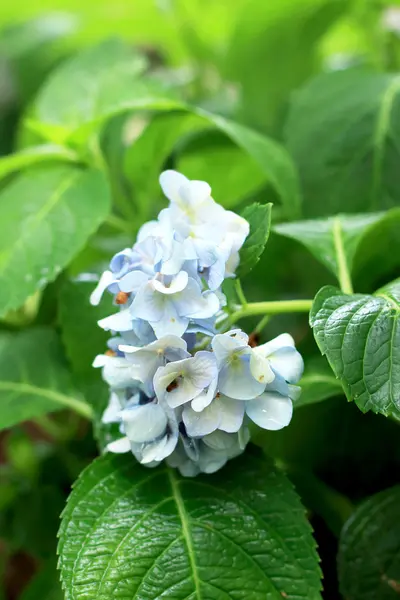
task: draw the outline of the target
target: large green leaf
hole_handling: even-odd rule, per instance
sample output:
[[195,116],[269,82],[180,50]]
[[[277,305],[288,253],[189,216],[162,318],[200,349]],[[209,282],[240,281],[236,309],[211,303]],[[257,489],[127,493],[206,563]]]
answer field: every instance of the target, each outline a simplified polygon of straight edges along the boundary
[[[375,223],[385,217],[386,213],[375,213],[368,215],[339,215],[327,219],[300,221],[275,225],[273,229],[276,233],[297,240],[310,250],[312,254],[330,270],[333,274],[338,275],[339,269],[339,257],[342,253],[350,270],[358,245],[365,234]],[[395,210],[396,214],[400,215],[400,211]]]
[[240,251],[240,262],[237,271],[237,276],[241,277],[250,271],[258,262],[268,240],[270,229],[272,204],[263,205],[255,203],[245,208],[241,216],[248,221],[250,226],[250,231]]
[[91,414],[90,408],[83,400],[73,384],[65,363],[57,336],[52,331],[44,329],[28,330],[19,334],[4,333],[0,334],[0,430],[23,421],[60,409],[70,408],[87,417]]
[[347,398],[354,401],[363,412],[370,411],[400,418],[400,279],[377,291],[374,295],[344,294],[336,288],[329,286],[322,288],[315,297],[310,316],[310,323],[313,328],[315,338],[322,353],[325,354],[336,376],[341,380]]
[[346,71],[321,75],[306,86],[295,96],[286,127],[286,135],[289,148],[299,167],[305,196],[304,214],[309,217],[332,214],[339,212],[366,212],[398,206],[400,199],[400,172],[397,166],[400,159],[400,129],[398,125],[400,114],[400,79],[398,75],[377,73],[352,69]]
[[[134,53],[130,47],[117,40],[108,40],[92,48],[85,50],[68,60],[53,72],[38,94],[35,105],[35,115],[39,122],[46,124],[49,135],[55,136],[53,141],[63,141],[74,131],[135,107],[141,108],[145,104],[150,109],[173,107],[175,103],[168,95],[160,83],[143,77],[143,73],[146,63],[142,56]],[[91,130],[89,126],[85,131],[86,137]]]
[[228,80],[239,82],[241,95],[239,108],[241,115],[247,122],[259,127],[270,128],[276,126],[282,115],[282,109],[292,90],[297,88],[318,69],[320,60],[318,42],[328,29],[347,9],[349,3],[344,0],[259,0],[252,0],[244,5],[236,16],[236,26],[230,41],[225,62]]
[[78,162],[77,156],[70,150],[66,148],[52,144],[44,144],[44,145],[29,147],[10,155],[0,158],[0,179],[14,172],[46,162]]
[[59,549],[61,576],[68,600],[110,600],[119,596],[144,599],[166,597],[217,600],[228,598],[263,600],[280,600],[284,597],[308,600],[320,599],[319,569],[314,540],[302,506],[287,479],[272,468],[267,459],[262,460],[249,454],[229,464],[222,472],[212,476],[184,479],[171,469],[159,468],[150,471],[138,465],[131,455],[117,456],[106,455],[95,461],[79,479],[64,511],[60,534]]
[[395,486],[372,496],[361,504],[345,524],[340,539],[338,563],[340,586],[343,597],[349,600],[395,600],[399,597],[400,589],[400,486]]
[[110,195],[108,185],[103,174],[94,170],[83,170],[68,165],[53,167],[43,167],[20,176],[0,192],[0,315],[4,315],[8,310],[19,307],[28,297],[54,279],[60,272],[82,248],[89,237],[106,217],[110,208]]

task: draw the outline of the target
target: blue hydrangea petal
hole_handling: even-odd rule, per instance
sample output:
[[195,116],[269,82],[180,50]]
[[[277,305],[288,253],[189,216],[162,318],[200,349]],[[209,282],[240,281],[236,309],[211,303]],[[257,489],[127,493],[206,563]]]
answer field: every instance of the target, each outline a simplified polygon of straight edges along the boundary
[[264,429],[275,431],[281,429],[289,424],[293,413],[293,406],[290,398],[273,392],[266,392],[257,398],[246,403],[246,412],[249,418],[256,424]]

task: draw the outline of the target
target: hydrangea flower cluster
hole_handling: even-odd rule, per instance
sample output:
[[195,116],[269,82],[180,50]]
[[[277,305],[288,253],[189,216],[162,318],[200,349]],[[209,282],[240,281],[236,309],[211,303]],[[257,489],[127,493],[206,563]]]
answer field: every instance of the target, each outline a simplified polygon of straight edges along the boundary
[[264,429],[277,430],[289,424],[292,414],[292,400],[300,393],[296,384],[302,375],[303,361],[288,333],[260,346],[251,348],[248,336],[238,328],[224,333],[217,331],[216,322],[226,303],[221,287],[225,278],[234,276],[239,260],[239,252],[250,230],[247,221],[217,204],[212,198],[210,186],[206,182],[192,181],[174,171],[166,171],[159,176],[162,190],[170,202],[169,207],[161,211],[157,220],[146,223],[139,231],[136,243],[115,255],[91,296],[91,304],[98,304],[105,289],[115,296],[116,313],[98,322],[101,328],[112,332],[108,352],[95,358],[94,366],[103,368],[103,377],[110,387],[110,401],[102,419],[106,423],[119,422],[121,438],[107,445],[110,452],[132,452],[141,464],[155,466],[165,459],[170,466],[177,467],[183,475],[193,476],[201,472],[212,473],[243,451],[249,439],[248,422],[252,421]]

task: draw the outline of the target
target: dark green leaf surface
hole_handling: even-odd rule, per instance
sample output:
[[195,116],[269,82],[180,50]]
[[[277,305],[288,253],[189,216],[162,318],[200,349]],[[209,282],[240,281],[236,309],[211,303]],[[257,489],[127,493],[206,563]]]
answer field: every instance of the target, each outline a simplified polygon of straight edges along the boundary
[[341,381],[348,399],[353,400],[363,412],[370,411],[400,417],[400,279],[380,289],[373,295],[347,295],[332,287],[328,286],[321,289],[316,296],[310,315],[310,323],[314,331],[314,335],[322,354],[325,354],[335,374]]
[[339,212],[363,212],[391,208],[400,204],[400,172],[398,168],[400,157],[400,130],[398,126],[400,111],[400,78],[393,74],[374,73],[363,70],[350,69],[340,72],[323,74],[309,83],[295,96],[286,127],[286,136],[289,148],[300,170],[305,200],[303,213],[308,217],[327,215]]
[[347,264],[350,270],[358,246],[364,235],[378,222],[386,217],[386,213],[376,213],[368,215],[339,215],[327,219],[303,221],[279,224],[274,226],[273,230],[279,234],[296,240],[303,244],[307,249],[335,275],[339,273],[338,255],[342,247]]
[[100,172],[92,170],[85,171],[71,166],[39,168],[29,173],[21,175],[0,192],[0,315],[4,315],[8,310],[17,308],[38,289],[43,288],[47,282],[52,281],[82,248],[89,237],[107,216],[110,206],[110,194],[108,185],[104,177]]
[[395,486],[372,496],[358,507],[345,525],[341,535],[339,548],[338,565],[340,585],[343,596],[347,600],[397,600],[400,593],[400,486]]
[[149,470],[138,465],[131,455],[118,457],[105,455],[90,466],[79,479],[63,514],[59,547],[61,576],[68,600],[109,600],[119,597],[146,600],[159,598],[201,600],[227,600],[231,598],[247,600],[281,600],[286,597],[296,600],[316,600],[320,598],[319,566],[310,527],[298,498],[285,476],[273,470],[268,462],[248,455],[236,460],[216,475],[191,479],[182,478],[174,471],[164,468]]
[[240,251],[240,263],[237,272],[237,276],[241,277],[250,271],[258,262],[267,242],[269,236],[271,220],[272,203],[264,205],[255,203],[246,207],[241,216],[249,222],[250,227],[250,231]]
[[23,421],[60,409],[70,408],[86,416],[90,416],[90,408],[82,399],[73,384],[65,364],[57,336],[53,331],[44,329],[28,330],[20,334],[2,333],[0,337],[0,429],[6,428]]
[[301,394],[299,399],[294,404],[295,408],[325,400],[329,398],[343,394],[342,386],[339,380],[335,377],[326,360],[322,358],[306,361],[304,374],[299,384],[301,388]]

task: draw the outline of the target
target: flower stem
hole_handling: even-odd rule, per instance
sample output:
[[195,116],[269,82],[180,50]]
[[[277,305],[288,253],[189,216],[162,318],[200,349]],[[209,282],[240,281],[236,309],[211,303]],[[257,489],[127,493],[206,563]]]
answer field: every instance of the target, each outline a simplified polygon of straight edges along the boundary
[[247,302],[242,286],[240,279],[236,279],[235,282],[235,287],[238,298],[243,307],[247,306]]
[[237,307],[230,317],[229,322],[231,325],[241,318],[257,315],[269,315],[285,313],[306,312],[310,311],[312,304],[312,300],[283,300],[279,301],[272,301],[249,303],[245,306]]
[[339,218],[335,218],[333,226],[333,232],[334,244],[337,258],[338,274],[338,278],[341,289],[345,294],[353,294],[353,288],[349,269],[344,249],[341,224]]

